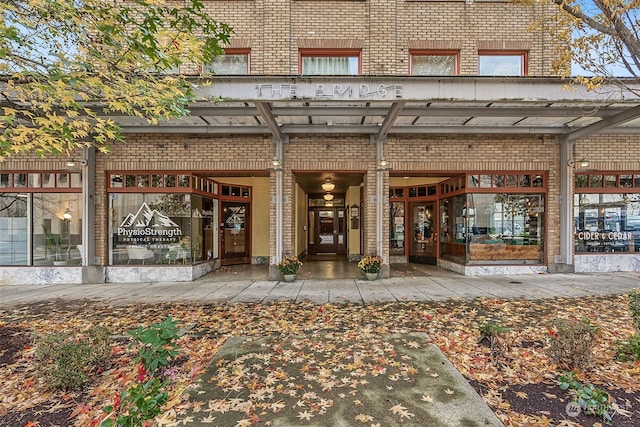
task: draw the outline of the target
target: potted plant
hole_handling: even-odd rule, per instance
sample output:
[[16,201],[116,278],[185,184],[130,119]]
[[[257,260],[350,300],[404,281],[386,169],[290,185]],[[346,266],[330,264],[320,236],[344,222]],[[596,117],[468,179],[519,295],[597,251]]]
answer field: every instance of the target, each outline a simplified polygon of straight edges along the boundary
[[365,274],[368,280],[375,280],[380,272],[381,268],[382,259],[378,256],[370,256],[372,255],[363,257],[358,263],[358,266]]
[[64,244],[64,240],[62,236],[58,235],[54,235],[43,225],[45,236],[45,241],[48,253],[50,254],[53,260],[54,265],[63,265],[67,264],[68,260],[68,252],[69,246]]
[[294,281],[298,271],[303,264],[297,257],[285,257],[276,265],[284,277],[285,281]]

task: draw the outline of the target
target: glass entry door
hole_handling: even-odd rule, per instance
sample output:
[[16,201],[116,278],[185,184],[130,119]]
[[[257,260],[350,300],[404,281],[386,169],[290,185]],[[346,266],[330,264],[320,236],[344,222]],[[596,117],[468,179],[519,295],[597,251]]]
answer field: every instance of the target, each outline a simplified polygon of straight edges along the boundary
[[309,236],[310,240],[309,251],[310,254],[346,254],[346,243],[345,208],[315,208],[309,211],[309,217],[310,231]]
[[250,263],[250,226],[249,222],[250,216],[250,205],[246,203],[226,202],[222,202],[222,221],[220,229],[221,265],[228,265]]
[[411,262],[435,265],[437,264],[437,256],[436,252],[437,244],[437,235],[435,206],[435,202],[416,202],[411,204],[410,214],[411,214],[410,222],[412,229],[412,243],[410,247],[409,260]]

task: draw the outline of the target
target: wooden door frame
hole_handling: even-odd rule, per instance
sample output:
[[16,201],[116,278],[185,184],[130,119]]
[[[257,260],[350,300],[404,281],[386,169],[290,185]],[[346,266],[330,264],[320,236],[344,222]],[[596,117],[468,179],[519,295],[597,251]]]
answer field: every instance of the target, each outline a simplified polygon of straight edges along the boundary
[[[439,210],[439,199],[430,199],[428,200],[410,200],[408,203],[407,215],[405,215],[411,227],[410,238],[410,244],[407,244],[407,256],[409,262],[419,262],[419,258],[425,258],[426,263],[431,264],[432,260],[435,265],[439,257],[439,248],[440,244],[439,239],[440,235]],[[434,240],[434,248],[432,256],[424,256],[420,257],[413,252],[414,244],[414,207],[420,205],[426,205],[431,203],[432,207],[432,216]],[[407,227],[405,227],[405,242],[409,242],[406,240],[407,234]]]
[[309,218],[309,213],[314,211],[314,222],[313,227],[314,235],[311,237],[311,228],[310,226],[307,234],[308,244],[308,251],[309,255],[314,255],[318,254],[317,247],[318,249],[319,227],[319,211],[324,210],[331,210],[335,213],[334,218],[334,230],[339,228],[340,211],[342,211],[344,224],[342,233],[343,241],[342,245],[339,242],[339,233],[334,233],[334,236],[336,249],[335,253],[339,255],[347,255],[347,208],[342,206],[336,207],[328,207],[316,206],[308,208],[307,218]]
[[[220,224],[221,224],[219,232],[220,264],[223,265],[246,264],[250,264],[251,262],[252,247],[251,230],[251,211],[252,203],[249,201],[227,200],[221,199],[219,202],[219,212]],[[224,208],[226,204],[233,205],[245,205],[245,222],[244,226],[246,247],[243,256],[229,256],[225,257],[225,247],[224,242],[225,222]]]

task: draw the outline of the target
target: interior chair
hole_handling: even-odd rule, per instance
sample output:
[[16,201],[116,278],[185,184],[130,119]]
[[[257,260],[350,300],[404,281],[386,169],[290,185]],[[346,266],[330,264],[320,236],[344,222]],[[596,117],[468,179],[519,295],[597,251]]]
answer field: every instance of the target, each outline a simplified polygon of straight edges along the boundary
[[128,260],[128,264],[130,264],[132,260],[137,261],[141,261],[143,265],[147,259],[153,259],[155,255],[153,251],[144,247],[127,247]]

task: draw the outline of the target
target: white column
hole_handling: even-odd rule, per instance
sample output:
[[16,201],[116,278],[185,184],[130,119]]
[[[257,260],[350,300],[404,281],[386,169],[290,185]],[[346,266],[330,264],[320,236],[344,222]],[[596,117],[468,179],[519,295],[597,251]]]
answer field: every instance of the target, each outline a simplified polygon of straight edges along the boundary
[[83,219],[82,226],[82,247],[81,256],[83,266],[95,265],[95,224],[96,218],[95,195],[95,183],[96,163],[95,148],[86,146],[83,150],[83,161],[81,162],[82,180]]
[[573,265],[573,188],[572,184],[573,172],[573,168],[570,164],[573,152],[573,143],[567,136],[559,136],[557,139],[560,145],[560,231],[559,235],[560,239],[560,252],[559,259],[554,260],[555,263],[569,265]]
[[276,183],[275,196],[275,211],[276,216],[275,221],[275,255],[272,264],[276,264],[281,261],[283,253],[284,241],[284,226],[283,222],[284,218],[283,212],[284,208],[283,204],[284,194],[283,163],[283,156],[284,152],[283,147],[283,140],[287,138],[287,136],[283,136],[282,138],[274,138],[275,146],[275,154],[271,170],[275,172]]

